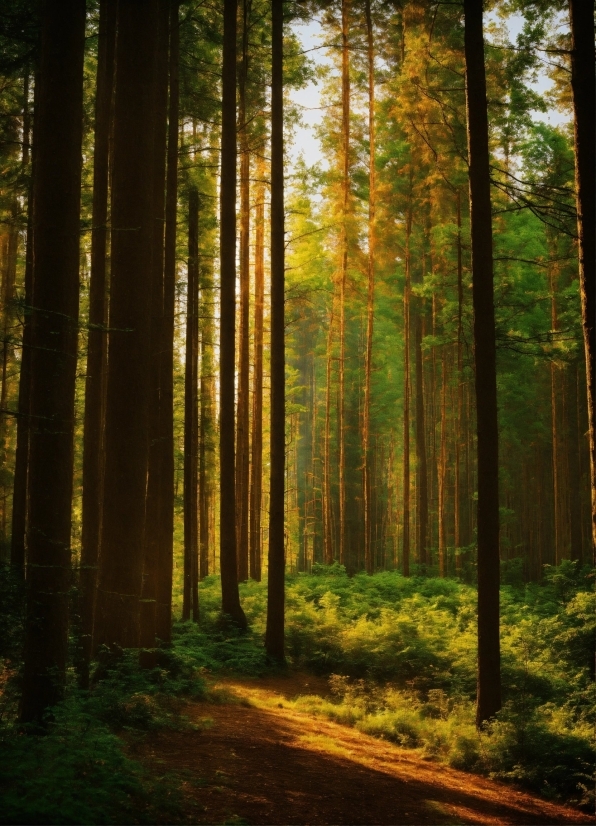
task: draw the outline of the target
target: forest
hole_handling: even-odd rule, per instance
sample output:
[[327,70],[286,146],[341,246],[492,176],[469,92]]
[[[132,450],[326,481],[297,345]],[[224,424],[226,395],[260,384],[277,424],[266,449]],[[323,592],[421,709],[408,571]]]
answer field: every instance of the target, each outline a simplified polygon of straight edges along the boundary
[[594,368],[596,308],[596,82],[594,0],[0,0],[0,823],[593,824],[596,750],[596,413]]

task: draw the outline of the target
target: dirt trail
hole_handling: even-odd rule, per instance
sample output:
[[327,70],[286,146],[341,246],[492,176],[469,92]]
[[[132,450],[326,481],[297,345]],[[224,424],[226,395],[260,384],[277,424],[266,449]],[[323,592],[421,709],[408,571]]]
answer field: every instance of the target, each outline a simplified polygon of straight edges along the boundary
[[547,802],[498,783],[423,760],[408,751],[343,726],[284,707],[284,700],[308,693],[325,694],[326,682],[306,674],[285,677],[222,681],[217,685],[224,694],[221,704],[197,703],[188,705],[187,714],[201,727],[196,731],[165,732],[143,748],[143,760],[184,776],[183,788],[191,822],[209,824],[427,824],[548,824],[595,823],[594,818]]

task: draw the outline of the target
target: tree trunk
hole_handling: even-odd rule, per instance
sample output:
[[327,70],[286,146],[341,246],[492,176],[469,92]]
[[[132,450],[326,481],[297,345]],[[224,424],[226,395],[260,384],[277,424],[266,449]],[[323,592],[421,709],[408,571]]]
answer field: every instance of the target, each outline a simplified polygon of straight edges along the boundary
[[236,61],[237,0],[224,0],[223,11],[224,20],[222,84],[223,92],[222,107],[220,216],[220,268],[221,290],[220,321],[220,559],[222,590],[222,612],[230,616],[238,626],[246,627],[246,618],[240,604],[237,577],[237,564],[235,498],[234,403],[235,385],[235,302],[236,268]]
[[102,0],[100,7],[94,149],[91,264],[89,295],[89,321],[85,395],[83,454],[82,528],[79,591],[82,654],[81,683],[84,688],[88,686],[92,641],[97,571],[101,541],[101,520],[102,512],[106,371],[107,367],[108,277],[107,271],[110,132],[115,63],[116,25],[117,0]]
[[375,173],[375,87],[374,64],[374,37],[372,24],[370,0],[366,0],[365,9],[367,36],[368,75],[369,89],[368,101],[369,111],[369,202],[368,231],[368,261],[367,320],[365,366],[364,408],[363,412],[362,441],[363,492],[364,506],[364,547],[365,569],[371,575],[374,570],[371,540],[372,535],[369,466],[370,395],[373,337],[374,311],[375,245],[376,178]]
[[416,312],[414,322],[415,353],[416,389],[416,442],[417,476],[417,544],[419,565],[423,567],[427,565],[428,529],[428,480],[424,393],[424,366],[422,346],[423,328],[424,298],[418,297],[415,302]]
[[334,560],[331,489],[331,443],[330,424],[331,402],[331,380],[334,308],[334,298],[333,296],[329,322],[326,363],[326,392],[324,438],[323,475],[323,499],[322,503],[323,519],[324,559],[326,565],[331,565]]
[[47,0],[42,11],[42,34],[39,76],[41,87],[35,118],[36,160],[34,190],[34,298],[31,376],[31,411],[32,421],[29,472],[29,514],[27,536],[27,609],[22,702],[20,712],[22,722],[42,719],[45,710],[60,699],[65,681],[68,638],[68,608],[71,558],[70,545],[73,468],[74,399],[77,356],[81,157],[83,102],[83,75],[85,4],[82,0]]
[[157,591],[160,530],[162,480],[160,432],[161,380],[160,358],[163,338],[162,327],[164,320],[164,237],[168,86],[169,4],[169,0],[158,0],[156,12],[158,16],[153,72],[153,148],[152,152],[153,210],[151,282],[151,314],[149,384],[149,433],[147,483],[143,542],[144,548],[143,573],[140,609],[140,645],[144,650],[141,655],[141,665],[150,668],[156,666],[154,649],[156,640]]
[[456,571],[461,574],[462,558],[460,551],[461,546],[461,432],[463,428],[462,416],[463,412],[463,385],[462,381],[463,363],[463,275],[461,225],[461,196],[458,189],[457,196],[457,279],[458,301],[457,330],[457,422],[455,430],[455,478],[454,501],[454,536]]
[[238,577],[239,581],[246,581],[248,577],[248,511],[249,489],[249,356],[250,262],[250,160],[246,113],[246,90],[248,70],[248,42],[251,0],[242,0],[242,58],[239,75],[239,103],[240,169],[240,301],[238,387],[236,459],[236,514]]
[[[263,388],[263,320],[264,298],[264,210],[265,188],[262,183],[258,186],[255,221],[255,292],[253,402],[252,424],[250,506],[250,577],[258,582],[261,578],[261,519],[262,497],[262,446]],[[257,171],[257,178],[261,181],[265,174],[264,163],[260,161]]]
[[285,476],[285,354],[284,331],[284,279],[285,273],[283,127],[283,0],[272,0],[272,81],[271,104],[271,393],[270,502],[267,620],[265,645],[268,657],[280,661],[284,659],[284,616],[285,528],[284,510],[285,500],[284,482]]
[[[18,408],[13,494],[11,545],[11,568],[21,579],[25,579],[25,545],[30,429],[31,359],[32,353],[31,344],[32,328],[31,309],[33,305],[33,211],[34,207],[33,186],[36,150],[30,151],[30,114],[28,108],[28,81],[26,82],[23,121],[23,172],[31,164],[27,206],[27,223],[24,283],[25,290],[24,301],[21,364],[19,379]],[[34,111],[39,99],[39,72],[34,80]]]
[[571,80],[574,109],[575,160],[579,247],[579,273],[586,368],[590,462],[592,538],[592,564],[596,564],[596,399],[595,374],[596,342],[596,239],[594,231],[596,223],[596,155],[594,149],[596,141],[596,92],[594,38],[594,4],[589,0],[569,0],[572,41],[571,62]]
[[446,439],[447,424],[446,405],[447,378],[446,357],[446,345],[442,344],[441,352],[441,421],[440,454],[438,466],[438,518],[439,540],[438,545],[439,567],[439,576],[442,578],[446,576],[447,570],[446,554],[447,550],[446,527],[446,490],[447,468]]
[[163,642],[169,642],[171,638],[174,508],[174,451],[173,412],[173,379],[176,255],[177,172],[178,161],[179,81],[178,77],[179,43],[178,0],[170,0],[169,104],[166,173],[163,314],[162,332],[163,340],[160,358],[160,414],[161,486],[159,531],[160,535],[158,564],[156,622],[156,636]]
[[478,0],[464,0],[465,31],[466,92],[469,163],[475,362],[475,380],[477,423],[478,502],[477,519],[478,545],[478,672],[476,721],[479,726],[495,715],[501,707],[499,622],[499,498],[498,431],[492,232],[487,103],[484,55],[482,3]]
[[198,228],[199,206],[198,191],[194,187],[189,190],[188,208],[189,212],[188,237],[188,284],[187,288],[185,386],[184,449],[184,553],[183,604],[182,619],[187,620],[198,611],[194,598],[195,582],[198,560],[198,427],[198,311],[198,273],[199,265]]
[[346,491],[345,474],[346,468],[345,445],[345,312],[348,258],[348,235],[347,226],[349,195],[350,143],[350,84],[348,40],[349,28],[349,12],[350,0],[342,0],[341,6],[342,24],[342,181],[342,210],[340,275],[339,280],[339,380],[338,425],[339,447],[339,558],[340,564],[347,565],[346,550]]
[[140,601],[143,568],[145,504],[148,463],[150,389],[150,357],[152,242],[155,219],[153,174],[153,70],[158,32],[158,2],[144,3],[137,1],[118,5],[116,61],[117,66],[114,117],[114,148],[112,190],[112,241],[109,349],[106,405],[104,497],[103,527],[94,634],[94,647],[103,644],[135,647],[139,645]]
[[412,220],[412,206],[411,201],[412,195],[411,178],[410,174],[410,196],[406,217],[404,308],[404,431],[403,454],[403,529],[402,566],[403,576],[409,576],[410,554],[410,394],[410,302],[411,260],[410,247]]

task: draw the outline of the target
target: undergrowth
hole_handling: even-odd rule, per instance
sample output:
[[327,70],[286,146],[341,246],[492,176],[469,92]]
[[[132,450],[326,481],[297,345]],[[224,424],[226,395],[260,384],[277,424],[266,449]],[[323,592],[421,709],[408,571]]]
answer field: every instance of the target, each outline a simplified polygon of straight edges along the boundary
[[64,701],[54,707],[43,732],[17,723],[18,674],[11,675],[5,667],[0,709],[0,824],[39,824],[156,823],[181,822],[181,799],[179,777],[151,774],[137,761],[127,755],[127,745],[136,744],[158,729],[187,727],[193,725],[180,713],[184,697],[200,698],[205,696],[204,682],[197,676],[194,664],[177,651],[163,650],[158,651],[158,667],[148,670],[139,668],[137,651],[100,652],[91,689],[85,692],[76,687],[75,675],[71,671]]
[[[596,605],[592,574],[569,561],[556,568],[547,567],[543,582],[526,584],[512,575],[501,590],[501,640],[504,707],[494,722],[479,733],[475,725],[475,703],[477,639],[476,588],[451,579],[404,577],[394,572],[348,577],[340,566],[315,566],[312,575],[289,575],[286,580],[286,647],[291,665],[330,677],[330,698],[304,697],[297,701],[300,707],[350,725],[460,768],[515,782],[544,795],[586,807],[594,806],[594,735],[596,723],[596,693],[594,681],[594,636],[596,629]],[[241,585],[241,599],[252,630],[246,635],[226,636],[218,632],[219,580],[211,576],[201,584],[201,627],[178,627],[177,648],[194,650],[198,663],[212,671],[224,669],[244,674],[262,674],[267,668],[262,646],[266,608],[266,585],[252,582]]]
[[[325,716],[457,767],[511,781],[547,796],[587,807],[593,799],[594,733],[596,725],[596,695],[594,680],[594,641],[596,609],[592,574],[569,562],[547,570],[543,583],[525,585],[513,576],[501,591],[501,634],[504,707],[494,722],[478,733],[473,720],[476,673],[476,588],[455,580],[418,577],[405,578],[394,572],[348,577],[341,566],[313,566],[313,574],[289,575],[286,580],[286,643],[289,665],[329,677],[329,697],[304,696],[294,700],[294,707]],[[200,624],[175,622],[172,646],[157,651],[157,666],[150,670],[138,668],[138,652],[100,652],[90,690],[79,690],[72,666],[64,701],[54,708],[44,736],[32,735],[17,724],[22,624],[22,595],[14,582],[0,582],[4,597],[0,621],[0,673],[0,823],[154,823],[183,822],[181,779],[168,774],[157,776],[133,758],[133,746],[160,729],[191,726],[182,713],[185,698],[209,698],[203,675],[224,672],[255,677],[277,667],[267,662],[263,646],[267,584],[251,582],[240,585],[242,604],[249,621],[249,632],[241,633],[221,620],[219,578],[209,576],[200,585]]]

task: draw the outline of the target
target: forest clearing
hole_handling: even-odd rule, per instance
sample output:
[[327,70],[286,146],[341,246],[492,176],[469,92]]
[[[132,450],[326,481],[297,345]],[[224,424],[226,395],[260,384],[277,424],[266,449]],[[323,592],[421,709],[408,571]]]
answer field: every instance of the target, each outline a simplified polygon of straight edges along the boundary
[[0,0],[0,823],[594,823],[596,750],[596,422],[594,370],[596,311],[596,83],[594,0]]

